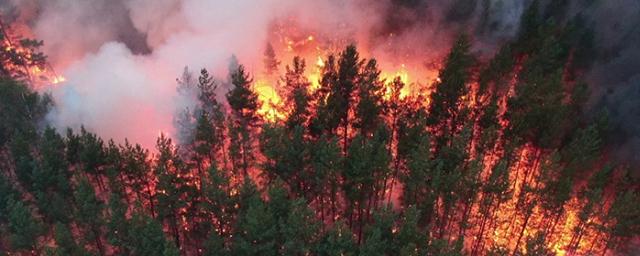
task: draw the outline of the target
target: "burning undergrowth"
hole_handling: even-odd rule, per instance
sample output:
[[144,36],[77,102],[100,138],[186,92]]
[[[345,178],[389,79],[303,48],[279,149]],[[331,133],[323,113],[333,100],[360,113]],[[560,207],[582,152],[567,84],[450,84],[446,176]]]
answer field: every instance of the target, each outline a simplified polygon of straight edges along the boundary
[[[86,5],[63,0],[43,2],[35,0],[5,4],[9,19],[45,40],[44,51],[50,53],[50,66],[36,50],[41,43],[27,40],[16,43],[4,32],[3,72],[12,78],[35,84],[34,76],[43,81],[37,90],[52,94],[55,104],[47,120],[60,131],[70,127],[83,132],[63,138],[69,151],[74,141],[94,138],[83,129],[117,141],[96,150],[115,154],[100,164],[91,182],[100,185],[106,180],[123,183],[118,193],[127,200],[138,200],[143,208],[124,212],[146,211],[159,220],[182,254],[199,254],[205,244],[197,238],[202,232],[220,241],[221,251],[240,253],[242,243],[262,244],[247,218],[268,218],[251,211],[266,211],[276,217],[282,193],[305,201],[316,214],[301,215],[333,230],[313,233],[324,237],[353,231],[345,243],[354,243],[354,251],[366,254],[381,250],[388,255],[414,252],[419,254],[564,255],[603,254],[632,249],[624,244],[638,237],[638,184],[628,167],[637,163],[637,127],[626,121],[635,117],[636,76],[633,44],[640,32],[602,15],[621,8],[629,1],[415,1],[409,0],[332,2],[242,1],[225,4],[197,0],[148,2],[136,0]],[[231,202],[194,215],[200,199],[189,198],[194,190],[204,194],[208,186],[220,193],[206,194],[209,203]],[[306,237],[299,242],[315,246],[327,241]],[[87,249],[104,253],[100,237]],[[636,5],[621,13],[638,20]],[[172,196],[185,200],[184,205],[166,205]],[[251,193],[253,181],[270,193]],[[156,145],[154,154],[132,145],[124,137],[149,149]],[[215,223],[213,230],[199,231],[202,223]],[[127,178],[110,175],[106,170],[121,170]],[[67,37],[59,35],[60,27],[75,32]],[[163,202],[172,212],[161,215]],[[113,244],[116,252],[129,249]],[[177,148],[165,135],[177,139]],[[619,31],[608,35],[611,25]],[[389,246],[373,250],[378,243]],[[63,70],[64,78],[52,70]],[[105,193],[115,189],[99,187]],[[306,252],[320,253],[311,247]]]

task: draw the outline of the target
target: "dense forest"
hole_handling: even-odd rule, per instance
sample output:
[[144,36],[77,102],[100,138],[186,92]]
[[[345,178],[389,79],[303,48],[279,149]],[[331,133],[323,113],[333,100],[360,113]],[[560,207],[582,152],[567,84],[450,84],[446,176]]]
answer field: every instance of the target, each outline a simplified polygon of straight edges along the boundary
[[[453,43],[434,84],[426,87],[424,93],[403,95],[405,85],[401,78],[386,81],[375,59],[361,56],[354,44],[326,57],[316,89],[305,74],[306,62],[300,57],[289,61],[280,77],[282,106],[272,106],[283,118],[266,118],[258,112],[261,107],[251,74],[241,65],[234,66],[226,80],[215,79],[205,68],[195,75],[187,70],[178,81],[177,90],[197,92],[198,105],[176,117],[179,141],[161,133],[153,150],[131,142],[117,143],[82,129],[59,131],[48,126],[44,116],[56,105],[47,94],[36,93],[25,70],[45,65],[45,55],[36,52],[42,42],[27,40],[12,43],[23,46],[20,51],[5,46],[0,58],[0,255],[527,255],[604,255],[633,253],[630,244],[640,236],[640,182],[632,169],[609,160],[607,112],[585,113],[589,89],[582,76],[592,63],[593,44],[591,30],[578,18],[565,22],[554,22],[554,11],[541,11],[534,3],[523,16],[517,37],[500,48],[492,59],[483,61],[471,51],[473,38],[461,34]],[[268,50],[264,62],[276,72],[280,61]]]

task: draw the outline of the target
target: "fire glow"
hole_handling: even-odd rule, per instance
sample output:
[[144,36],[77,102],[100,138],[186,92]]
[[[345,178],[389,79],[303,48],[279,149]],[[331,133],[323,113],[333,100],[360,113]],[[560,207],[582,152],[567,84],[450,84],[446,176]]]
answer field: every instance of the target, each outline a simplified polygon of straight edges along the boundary
[[[492,247],[513,248],[526,251],[524,240],[540,234],[546,234],[548,247],[557,255],[579,255],[602,250],[607,246],[602,233],[592,229],[581,231],[579,237],[573,236],[575,230],[586,225],[605,225],[604,220],[593,217],[586,224],[578,220],[581,208],[586,204],[573,196],[555,219],[550,219],[546,212],[538,205],[531,209],[531,213],[524,216],[519,214],[526,200],[537,200],[524,191],[525,187],[537,189],[540,183],[542,163],[534,158],[540,151],[531,145],[522,148],[516,163],[509,172],[510,197],[493,208],[493,217],[489,219],[489,223],[483,224],[481,205],[473,204],[468,215],[471,225],[465,232],[465,248],[471,252],[478,250],[483,251]],[[306,60],[310,60],[313,65],[306,70],[312,94],[319,86],[319,81],[326,56],[333,53],[330,49],[341,49],[338,45],[321,46],[319,36],[309,35],[300,40],[293,40],[288,36],[281,37],[280,44],[275,44],[278,57],[283,56],[283,60],[289,60],[296,56],[301,56]],[[430,92],[433,84],[441,82],[437,68],[409,69],[404,63],[397,68],[383,69],[380,77],[385,83],[385,100],[390,100],[391,84],[397,78],[405,85],[400,92],[400,99],[415,98],[419,95],[427,99],[423,104],[427,107]],[[265,78],[256,80],[254,86],[262,105],[259,111],[265,121],[272,122],[279,122],[287,118],[286,106],[279,93],[280,77],[273,80]],[[500,122],[502,126],[501,134],[508,125],[508,120],[502,116],[507,110],[506,101],[512,96],[521,67],[517,66],[513,72],[515,74],[508,91],[500,100]],[[480,176],[489,179],[491,168],[495,167],[494,156],[487,155],[484,172]],[[383,197],[394,198],[393,203],[398,206],[398,195],[387,189]],[[468,107],[473,108],[476,101],[473,97],[474,92],[470,92],[471,96],[467,98]],[[382,67],[394,66],[386,63],[384,59],[378,59]],[[428,81],[426,86],[417,82],[417,80]],[[420,61],[406,59],[415,63]],[[436,67],[442,67],[440,62]],[[454,216],[455,219],[463,216]],[[451,226],[452,230],[457,229]]]
[[[472,255],[480,255],[494,248],[507,249],[502,255],[518,255],[530,249],[527,243],[539,236],[544,236],[544,247],[557,255],[586,255],[602,252],[606,254],[611,245],[611,235],[605,231],[616,223],[607,216],[616,192],[609,188],[601,190],[602,205],[593,206],[581,195],[586,189],[585,181],[572,185],[567,201],[552,212],[537,202],[547,181],[547,169],[556,168],[552,152],[528,142],[511,149],[506,149],[508,128],[512,125],[508,116],[509,100],[515,97],[523,66],[529,56],[518,56],[506,77],[505,88],[499,93],[494,91],[484,94],[480,92],[479,71],[473,68],[455,111],[465,112],[471,121],[467,164],[477,158],[481,167],[476,180],[479,187],[501,179],[506,179],[506,188],[499,194],[481,191],[468,202],[454,202],[453,205],[466,207],[449,211],[444,198],[435,198],[433,209],[442,231],[437,231],[438,227],[428,230],[431,236],[448,241],[463,241],[464,250]],[[401,111],[416,111],[430,108],[433,93],[447,79],[439,77],[446,64],[446,53],[432,54],[441,57],[425,60],[422,55],[390,54],[376,55],[377,51],[363,38],[350,38],[312,29],[306,29],[291,18],[274,21],[267,33],[265,45],[272,48],[275,59],[275,70],[265,71],[267,65],[255,65],[261,61],[254,55],[248,61],[251,67],[252,88],[261,103],[257,113],[266,124],[283,124],[292,112],[286,101],[286,92],[282,75],[294,57],[301,57],[306,62],[305,77],[309,83],[308,92],[314,94],[322,87],[321,81],[330,56],[337,56],[349,44],[357,45],[361,61],[376,58],[380,73],[379,82],[384,86],[381,95],[383,104],[407,107]],[[19,65],[6,65],[12,74],[21,74],[28,83],[40,88],[65,82],[66,78],[57,74],[51,65],[32,61],[35,57],[30,49],[15,42],[3,26],[4,39],[0,46],[4,54],[17,56]],[[385,177],[376,204],[392,203],[398,212],[402,212],[403,183],[395,177]],[[479,126],[482,112],[493,102],[496,106],[496,137],[484,152],[477,152],[484,131]],[[152,75],[165,76],[174,69],[162,63],[141,69],[146,71],[153,70],[132,81],[138,82]],[[335,137],[344,136],[344,155],[347,150],[347,142],[357,136],[354,125],[349,123],[336,129]],[[386,148],[392,158],[397,158],[399,140],[393,130]],[[136,65],[152,63],[161,57],[138,55],[126,51]],[[319,215],[328,225],[339,219],[347,219],[340,211],[327,222],[324,217],[328,210],[321,209]],[[181,227],[186,232],[191,231],[185,209],[181,209]],[[506,166],[507,175],[499,177],[492,176],[502,165]],[[150,186],[149,197],[168,193]],[[384,112],[383,123],[396,124],[390,114]],[[509,164],[499,162],[509,153],[514,156]],[[154,107],[146,107],[145,112],[144,117],[153,116]],[[345,114],[347,120],[353,121],[355,111],[351,109]],[[433,134],[447,133],[447,130],[428,127]],[[312,208],[324,203],[323,200],[308,203]],[[162,129],[162,136],[175,133],[169,129]],[[234,187],[229,191],[233,197],[240,192]],[[397,35],[388,32],[386,39],[393,40]],[[240,177],[231,177],[233,183],[240,183]],[[190,184],[199,189],[201,185],[192,180]],[[196,173],[190,173],[189,179],[196,180]],[[394,226],[391,233],[396,234],[399,228]],[[224,152],[229,142],[225,141],[222,147]],[[605,168],[598,162],[593,168]],[[485,64],[487,60],[481,59],[478,66]],[[573,81],[562,81],[574,87]],[[255,158],[263,161],[263,155]],[[173,49],[160,52],[165,54]],[[357,204],[361,211],[364,206]],[[205,63],[196,61],[198,65]]]
[[9,56],[12,61],[9,63],[2,63],[8,72],[24,79],[30,84],[38,88],[42,88],[49,85],[55,85],[65,81],[65,77],[59,75],[54,71],[52,66],[45,61],[43,56],[34,56],[34,52],[33,49],[29,49],[26,45],[34,43],[27,40],[19,40],[23,36],[15,34],[15,33],[1,21],[2,17],[0,17],[0,29],[2,42],[0,42],[0,48],[4,51],[2,54]]

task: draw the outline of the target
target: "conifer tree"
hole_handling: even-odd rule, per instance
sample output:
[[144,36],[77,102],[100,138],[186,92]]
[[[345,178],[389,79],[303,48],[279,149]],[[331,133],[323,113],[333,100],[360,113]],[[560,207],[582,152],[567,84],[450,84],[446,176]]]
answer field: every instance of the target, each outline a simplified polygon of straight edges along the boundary
[[234,255],[277,255],[278,249],[276,242],[277,232],[277,223],[264,201],[256,194],[248,194],[243,208],[239,213],[233,238],[233,246],[232,251]]
[[8,218],[8,227],[10,234],[11,247],[17,251],[29,251],[36,252],[39,246],[38,239],[43,233],[44,229],[43,224],[37,219],[33,215],[30,208],[21,201],[16,201],[9,199],[7,203],[9,207]]
[[276,55],[273,47],[271,43],[267,43],[265,49],[264,54],[264,58],[263,62],[265,70],[265,74],[268,76],[271,76],[278,72],[278,67],[279,69],[280,62],[276,57]]
[[231,234],[232,222],[237,212],[235,207],[236,201],[230,194],[230,190],[232,190],[229,178],[225,173],[214,165],[209,167],[207,183],[206,181],[202,187],[204,201],[201,206],[208,217],[206,221],[211,223],[210,229],[209,240],[212,242],[222,240]]
[[174,238],[175,246],[181,248],[181,217],[183,217],[181,211],[187,204],[186,198],[186,194],[190,188],[188,184],[189,181],[185,179],[186,175],[183,170],[184,167],[181,160],[177,155],[177,151],[172,144],[172,140],[162,135],[157,140],[156,146],[158,153],[155,165],[154,173],[158,180],[156,186],[156,190],[155,197],[157,201],[157,215],[158,219],[168,224],[172,237]]
[[57,256],[69,255],[70,256],[78,256],[91,255],[83,249],[81,246],[77,244],[73,235],[68,227],[64,224],[60,223],[56,223],[54,229],[54,238],[56,243],[56,247],[53,254]]
[[311,117],[310,125],[310,132],[314,137],[318,137],[324,134],[336,134],[340,121],[339,116],[333,111],[334,109],[332,101],[329,101],[329,96],[333,94],[333,88],[337,82],[338,78],[338,69],[335,56],[333,55],[329,55],[326,60],[321,72],[321,77],[319,83],[319,87],[315,92],[313,96],[315,103],[315,115]]
[[4,174],[0,174],[0,222],[3,222],[7,220],[9,211],[9,202],[10,200],[14,201],[18,199],[19,194],[8,181]]
[[345,164],[343,188],[346,197],[351,205],[347,207],[350,224],[352,228],[356,227],[355,220],[358,220],[358,225],[359,229],[358,236],[361,236],[365,222],[375,201],[377,200],[378,191],[382,186],[376,181],[384,180],[389,171],[390,156],[386,148],[388,137],[388,132],[385,127],[380,127],[371,138],[358,135],[354,138],[345,160]]
[[227,93],[226,97],[232,111],[232,117],[229,129],[231,142],[230,151],[231,160],[236,171],[242,171],[243,176],[247,176],[249,168],[252,168],[253,160],[252,154],[253,154],[254,141],[252,133],[259,124],[259,118],[257,111],[260,106],[258,100],[258,96],[251,88],[252,80],[245,71],[244,66],[240,65],[231,75],[231,82],[234,86],[232,90]]
[[[220,161],[215,157],[222,152],[224,156],[225,130],[225,119],[224,108],[217,98],[217,93],[218,85],[209,74],[206,69],[202,69],[198,81],[199,96],[198,98],[202,109],[195,112],[196,124],[194,133],[193,150],[195,154],[194,161],[198,167],[198,170],[202,176],[207,164],[212,165],[214,161]],[[223,162],[226,164],[226,155]]]
[[352,256],[357,255],[357,247],[354,240],[353,235],[349,228],[342,222],[339,221],[334,223],[332,227],[322,235],[314,252],[318,255],[339,255]]
[[129,142],[125,140],[125,145],[120,147],[121,160],[122,168],[127,185],[136,196],[135,200],[128,198],[127,201],[130,202],[137,200],[141,201],[148,202],[149,210],[153,217],[155,214],[155,210],[153,196],[154,191],[152,186],[155,181],[151,177],[152,170],[148,161],[149,159],[149,151],[138,144],[134,145],[129,144]]
[[304,127],[307,123],[310,116],[310,107],[311,95],[309,95],[309,88],[310,84],[305,75],[305,71],[306,65],[304,60],[297,56],[293,58],[292,66],[286,65],[286,72],[283,78],[283,82],[286,89],[285,98],[286,105],[291,107],[291,111],[286,122],[286,126],[290,130],[294,129],[294,127],[299,126]]
[[133,255],[150,256],[160,255],[167,256],[175,256],[179,255],[176,247],[166,239],[165,235],[162,230],[162,225],[150,216],[139,209],[136,209],[128,223],[129,233],[126,242],[128,249]]
[[383,81],[380,80],[380,72],[375,59],[371,59],[363,67],[356,84],[357,94],[357,105],[355,108],[355,114],[354,127],[359,129],[360,133],[364,135],[369,135],[374,133],[382,121],[382,116],[384,109],[383,100],[384,88]]
[[[312,191],[318,196],[320,203],[320,218],[325,221],[325,211],[332,221],[338,214],[337,199],[340,187],[340,180],[342,176],[343,166],[343,160],[337,138],[329,137],[325,135],[309,143],[310,160],[313,176],[313,180],[308,182],[312,183]],[[325,207],[325,200],[330,201],[330,207]]]
[[394,227],[397,217],[389,207],[384,207],[376,210],[374,213],[373,223],[367,227],[367,230],[364,234],[363,242],[360,247],[360,255],[380,255],[380,256],[397,254],[398,253],[394,245],[396,242]]
[[102,255],[105,249],[102,241],[103,215],[103,210],[104,206],[102,201],[97,198],[92,184],[89,183],[87,179],[81,177],[75,193],[75,199],[77,206],[77,210],[75,216],[77,222],[84,232],[84,236],[87,241],[92,243],[96,246],[97,254]]
[[280,231],[284,239],[281,252],[282,255],[309,255],[316,244],[316,238],[322,224],[316,221],[316,216],[313,211],[309,208],[304,200],[300,199],[296,199],[291,202],[289,206],[287,218],[280,223]]
[[399,255],[409,256],[410,255],[424,255],[426,252],[428,240],[428,234],[422,229],[420,227],[419,221],[421,213],[416,206],[408,206],[404,211],[400,217],[400,221],[396,237],[395,248],[398,252]]
[[462,96],[467,92],[467,88],[471,74],[471,69],[474,62],[474,58],[470,52],[470,42],[466,35],[461,35],[456,41],[444,62],[444,68],[440,70],[438,82],[434,85],[436,90],[430,95],[431,99],[429,107],[429,113],[428,122],[435,131],[435,141],[436,148],[440,148],[446,145],[447,140],[459,129],[459,118],[462,101]]
[[127,218],[126,218],[128,210],[127,205],[124,204],[122,196],[117,192],[113,192],[109,197],[109,217],[106,224],[107,230],[107,234],[106,236],[109,243],[111,245],[115,248],[116,253],[126,254],[130,253],[127,243],[129,234],[129,224]]
[[262,151],[267,160],[264,164],[265,174],[271,181],[279,178],[286,183],[291,190],[293,194],[303,197],[305,197],[308,190],[309,182],[312,178],[310,170],[308,144],[304,137],[304,132],[303,127],[299,126],[295,127],[291,132],[287,131],[286,128],[279,124],[267,124],[263,127],[263,131],[260,136],[261,146]]

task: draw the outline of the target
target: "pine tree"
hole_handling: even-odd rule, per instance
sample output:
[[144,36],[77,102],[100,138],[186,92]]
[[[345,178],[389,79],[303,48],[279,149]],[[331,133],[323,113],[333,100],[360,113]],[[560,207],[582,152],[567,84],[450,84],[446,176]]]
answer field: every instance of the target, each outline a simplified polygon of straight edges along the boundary
[[260,106],[258,100],[258,96],[251,88],[252,80],[244,70],[244,66],[240,65],[231,75],[231,82],[234,86],[232,90],[228,92],[226,96],[233,115],[230,121],[230,136],[231,142],[230,151],[230,155],[235,171],[242,171],[243,176],[247,176],[249,168],[252,168],[253,162],[252,158],[254,142],[253,133],[259,124],[259,117],[256,112]]
[[216,92],[218,85],[209,74],[206,69],[202,69],[200,74],[198,86],[199,92],[199,99],[202,110],[195,111],[196,117],[196,124],[193,144],[192,146],[195,154],[193,159],[196,164],[201,176],[206,168],[208,163],[210,165],[217,161],[215,157],[219,152],[224,150],[225,137],[224,139],[225,126],[224,122],[225,118],[223,105],[218,101]]
[[332,91],[327,100],[330,111],[333,111],[337,116],[343,129],[342,133],[343,141],[343,149],[346,154],[348,145],[349,133],[348,131],[350,123],[349,113],[353,102],[354,103],[353,94],[356,89],[356,79],[360,71],[362,64],[355,45],[350,45],[341,53],[338,62],[337,82],[332,86]]
[[[152,186],[155,181],[151,176],[152,171],[149,162],[149,151],[138,144],[134,146],[125,140],[125,145],[120,147],[121,160],[122,168],[127,185],[135,194],[137,200],[148,202],[149,210],[153,217],[155,214],[155,210],[153,196],[154,191]],[[127,202],[131,202],[136,201],[129,198],[127,198]]]
[[[181,144],[188,145],[193,142],[193,131],[195,127],[193,108],[187,107],[186,108],[177,110],[173,122],[176,129],[177,139]],[[180,97],[187,101],[195,101],[198,97],[198,82],[194,77],[193,73],[186,67],[184,67],[181,77],[176,79],[177,84],[176,91]]]
[[39,159],[32,168],[32,185],[28,187],[32,190],[35,197],[35,202],[46,221],[56,222],[58,221],[66,223],[69,222],[72,213],[70,209],[67,205],[71,203],[73,195],[70,183],[70,173],[67,169],[69,164],[66,161],[65,144],[61,136],[52,128],[47,128],[39,142],[40,155]]
[[291,202],[286,220],[281,222],[280,231],[284,239],[282,246],[281,255],[306,255],[310,254],[316,243],[316,237],[319,232],[321,223],[317,222],[313,211],[309,208],[304,200],[298,199]]
[[429,182],[433,175],[432,172],[434,167],[430,155],[430,145],[429,140],[426,134],[414,136],[416,145],[414,147],[408,154],[406,160],[407,172],[402,178],[404,186],[402,201],[405,206],[418,205],[422,208],[425,207],[425,213],[431,212],[430,205],[433,205],[434,196],[431,191],[432,187],[429,186]]
[[355,119],[353,122],[354,127],[359,129],[360,133],[364,135],[372,135],[382,121],[382,116],[384,108],[383,102],[384,86],[380,78],[380,71],[374,58],[367,62],[357,80],[357,104],[355,108]]
[[481,188],[482,192],[482,199],[479,203],[481,217],[480,222],[480,228],[476,237],[471,253],[479,253],[482,247],[484,247],[484,237],[486,230],[491,230],[490,223],[493,219],[495,211],[501,204],[505,202],[509,195],[509,161],[508,157],[504,157],[492,167],[488,178]]
[[103,213],[104,204],[97,198],[92,184],[89,183],[87,179],[81,178],[75,192],[75,199],[77,206],[77,210],[75,216],[76,221],[83,230],[85,239],[93,243],[96,246],[97,254],[102,255],[105,249],[102,241]]
[[140,209],[136,209],[133,213],[128,225],[129,231],[129,235],[126,240],[127,248],[133,255],[148,256],[164,255],[169,256],[179,255],[175,246],[167,240],[162,230],[162,225]]
[[467,93],[467,88],[471,74],[471,69],[474,62],[474,58],[470,52],[470,42],[466,35],[461,35],[455,42],[450,52],[444,62],[444,66],[439,75],[439,79],[434,86],[436,90],[430,95],[431,99],[429,107],[429,113],[428,122],[435,131],[435,145],[437,149],[444,147],[451,136],[459,130],[459,118],[462,101],[462,96]]
[[18,182],[26,189],[30,190],[33,186],[33,172],[36,165],[36,161],[33,156],[31,152],[32,152],[31,144],[37,143],[32,139],[36,137],[35,134],[27,136],[26,134],[16,133],[13,137],[10,144],[10,148],[12,159],[14,163],[15,168],[14,172]]
[[409,256],[410,255],[424,255],[426,252],[428,240],[428,234],[421,229],[419,222],[421,213],[416,206],[409,206],[404,211],[400,218],[400,222],[396,237],[395,248],[398,252],[399,255]]
[[352,108],[354,101],[356,86],[356,81],[361,69],[363,62],[359,57],[359,53],[354,45],[349,45],[341,52],[336,64],[335,56],[330,55],[323,69],[320,84],[320,88],[317,92],[315,100],[319,101],[317,108],[317,116],[312,124],[314,133],[318,135],[323,132],[331,134],[335,134],[338,128],[342,127],[342,144],[344,154],[348,148],[350,118],[349,113]]
[[[640,231],[640,195],[635,189],[629,188],[621,184],[624,187],[617,193],[609,210],[605,217],[606,223],[609,225],[605,225],[606,235],[603,251],[601,255],[605,255],[610,249],[615,248],[628,241],[636,234]],[[632,184],[634,180],[630,179],[628,182]]]
[[314,252],[317,255],[339,255],[352,256],[356,255],[357,251],[357,247],[354,240],[353,235],[347,226],[339,221],[334,223],[332,227],[322,235]]
[[[241,207],[236,225],[235,232],[233,236],[233,246],[232,251],[234,255],[277,255],[278,249],[276,245],[277,229],[277,223],[264,201],[256,193],[244,194],[248,197],[242,201],[246,203]],[[249,183],[248,178],[245,178],[245,184]],[[245,185],[246,189],[250,189],[250,185]]]
[[205,242],[204,243],[204,253],[203,255],[207,256],[228,255],[229,251],[225,247],[224,243],[224,239],[216,232],[210,232],[209,236]]
[[43,233],[44,228],[42,223],[32,215],[31,209],[21,201],[16,201],[9,199],[7,203],[9,207],[8,222],[8,226],[10,234],[11,247],[17,251],[29,251],[36,252],[39,246],[38,239]]
[[202,187],[204,201],[201,205],[203,211],[208,215],[208,219],[211,223],[209,240],[217,241],[219,239],[223,239],[231,234],[232,222],[237,212],[235,207],[236,201],[230,194],[232,189],[228,176],[214,165],[209,168],[207,182],[204,183]]
[[[377,200],[376,195],[379,195],[378,190],[382,186],[376,181],[384,180],[389,171],[390,156],[386,147],[388,139],[388,132],[384,127],[380,127],[371,138],[358,135],[354,138],[349,149],[345,160],[345,164],[343,188],[346,198],[351,205],[346,208],[350,220],[349,224],[355,227],[354,216],[359,222],[359,230],[358,237],[361,237],[365,221],[369,214],[374,202]],[[357,209],[357,216],[353,212]]]
[[124,204],[122,196],[117,192],[110,194],[109,201],[109,217],[106,225],[107,227],[107,234],[106,236],[109,243],[116,249],[116,253],[120,253],[126,255],[130,253],[129,249],[127,246],[129,234],[129,224],[127,218],[126,219],[128,206]]
[[398,253],[394,247],[395,241],[395,236],[394,227],[397,217],[390,208],[386,207],[378,209],[374,212],[374,222],[366,228],[367,230],[364,234],[364,241],[360,247],[360,255],[380,255],[380,256],[397,254]]
[[264,163],[265,174],[270,180],[274,180],[278,178],[285,182],[294,194],[302,197],[307,195],[309,181],[312,179],[309,166],[309,157],[308,144],[304,137],[303,127],[299,126],[295,127],[291,132],[287,131],[286,128],[279,124],[266,124],[260,136],[261,151],[268,160]]
[[271,43],[267,43],[265,48],[264,55],[264,63],[265,73],[267,76],[271,76],[277,73],[280,63],[281,62],[277,60],[275,52],[273,47]]
[[321,78],[319,82],[319,87],[315,92],[313,96],[315,103],[315,115],[311,117],[309,128],[311,133],[314,137],[318,137],[324,134],[324,135],[335,134],[340,123],[340,118],[335,109],[333,101],[329,101],[329,97],[334,97],[332,95],[338,79],[338,68],[336,63],[336,59],[334,55],[329,55],[321,72]]
[[79,150],[79,159],[82,164],[84,171],[88,174],[93,176],[95,182],[102,188],[105,188],[101,177],[104,175],[104,171],[102,168],[104,164],[105,155],[104,150],[104,144],[102,140],[94,134],[88,133],[84,128],[81,128],[80,139],[79,137],[82,146]]
[[556,146],[563,134],[563,129],[566,124],[567,105],[562,102],[566,96],[564,92],[563,71],[568,55],[568,49],[566,45],[553,35],[540,35],[542,40],[540,44],[522,66],[515,88],[515,96],[508,98],[508,110],[505,114],[509,121],[509,126],[506,132],[507,137],[513,138],[515,143],[533,142],[535,146],[546,148]]
[[555,254],[551,249],[547,248],[547,241],[545,241],[546,234],[542,233],[538,233],[527,238],[525,247],[526,253],[523,252],[519,254],[530,256],[550,256]]
[[286,121],[286,125],[289,130],[293,130],[297,126],[302,126],[306,125],[310,116],[310,107],[311,95],[309,95],[309,90],[310,84],[305,75],[305,71],[306,65],[304,60],[296,56],[294,58],[291,66],[287,65],[285,75],[283,79],[283,82],[286,89],[285,96],[285,106],[291,106],[291,110],[287,120]]
[[3,222],[7,220],[10,207],[9,202],[10,200],[14,201],[18,199],[19,194],[8,181],[4,174],[0,174],[0,222]]
[[[29,89],[26,84],[10,79],[4,76],[0,75],[0,147],[7,145],[11,146],[12,142],[19,136],[23,139],[28,139],[31,143],[36,137],[36,130],[38,122],[48,113],[52,103],[51,98],[46,95],[41,95]],[[13,154],[14,159],[23,155]],[[0,64],[0,74],[2,67]],[[5,52],[1,51],[0,55]]]
[[78,256],[91,255],[83,249],[81,246],[77,244],[73,235],[68,227],[64,224],[60,223],[56,223],[54,229],[54,235],[55,241],[57,246],[54,251],[54,255],[59,256],[69,255],[70,256]]
[[158,210],[157,215],[158,219],[167,223],[175,242],[175,246],[181,248],[181,217],[183,217],[181,211],[186,205],[185,197],[188,189],[188,181],[184,178],[186,174],[182,172],[184,167],[181,160],[177,155],[177,151],[172,144],[172,140],[162,135],[157,140],[156,146],[158,153],[156,160],[154,173],[157,179],[156,190],[155,197],[157,201],[156,205]]
[[[325,135],[315,140],[310,142],[309,148],[310,156],[310,164],[313,171],[312,180],[308,181],[311,185],[313,194],[318,195],[320,216],[323,221],[325,220],[325,212],[330,212],[330,219],[334,220],[338,213],[337,201],[340,185],[340,180],[342,176],[343,164],[343,160],[337,138],[329,137]],[[330,201],[330,209],[325,206],[325,200]]]
[[568,250],[576,254],[584,235],[589,229],[593,228],[593,224],[588,221],[601,210],[599,206],[603,204],[604,190],[608,184],[613,170],[612,166],[605,166],[590,177],[587,187],[582,191],[580,193],[584,203],[578,214],[578,223],[573,230],[573,232]]

